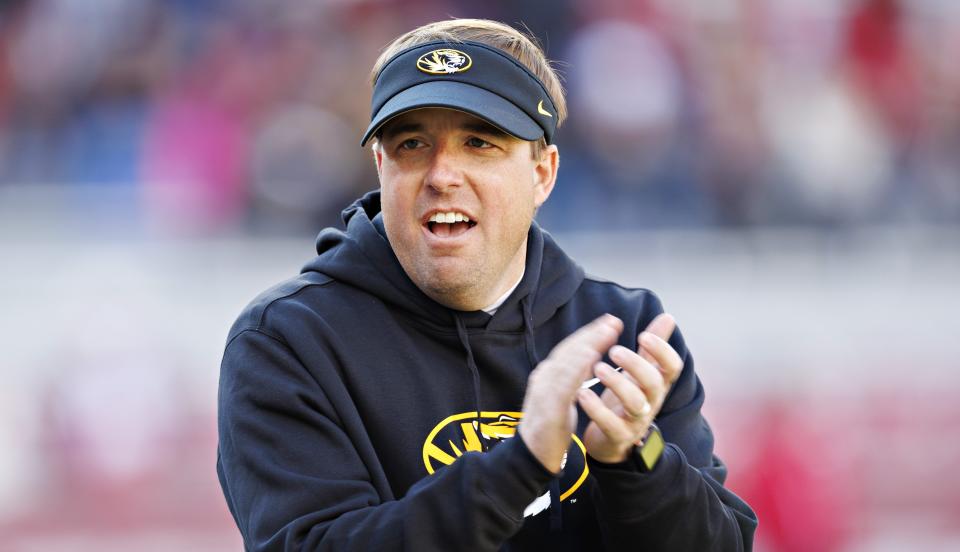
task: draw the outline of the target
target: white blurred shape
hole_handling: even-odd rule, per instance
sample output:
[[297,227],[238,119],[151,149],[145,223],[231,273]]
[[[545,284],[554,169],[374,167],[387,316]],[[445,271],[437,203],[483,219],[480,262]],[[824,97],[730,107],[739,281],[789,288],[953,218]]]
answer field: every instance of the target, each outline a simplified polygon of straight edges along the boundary
[[140,304],[102,304],[86,312],[68,348],[71,366],[64,366],[55,387],[53,409],[56,425],[75,446],[76,460],[87,475],[106,480],[123,480],[135,477],[163,465],[168,459],[162,448],[176,429],[177,410],[182,406],[177,399],[173,380],[176,372],[168,364],[174,359],[164,356],[154,339],[151,327],[136,311],[147,306],[144,302]]
[[677,68],[660,38],[647,29],[637,24],[609,20],[593,24],[577,34],[572,44],[569,59],[572,66],[571,81],[576,91],[572,96],[580,103],[578,117],[615,131],[630,131],[672,125],[679,111],[681,90]]
[[29,504],[29,491],[35,487],[40,476],[33,447],[38,431],[38,420],[33,414],[35,407],[33,395],[21,392],[21,381],[25,379],[16,373],[10,374],[7,369],[3,374],[5,383],[4,390],[0,392],[0,450],[5,451],[0,456],[0,521]]
[[881,188],[886,185],[891,167],[891,146],[885,132],[861,100],[841,80],[813,81],[786,78],[782,76],[769,78],[765,84],[762,113],[776,154],[800,187],[799,194],[815,209],[822,214],[855,216],[869,211]]

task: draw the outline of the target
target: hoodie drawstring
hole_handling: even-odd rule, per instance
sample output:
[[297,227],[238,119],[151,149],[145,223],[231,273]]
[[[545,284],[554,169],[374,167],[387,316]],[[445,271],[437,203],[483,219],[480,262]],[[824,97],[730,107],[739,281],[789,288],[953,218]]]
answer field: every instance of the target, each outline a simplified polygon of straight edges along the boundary
[[562,530],[562,512],[560,498],[560,481],[559,477],[554,477],[551,481],[549,486],[550,500],[550,531],[557,531]]
[[[474,393],[476,430],[480,436],[480,440],[483,451],[487,451],[487,445],[482,436],[480,428],[481,420],[481,400],[479,372],[472,351],[465,326],[459,315],[453,314],[458,337],[466,355],[467,364],[471,372]],[[524,345],[531,370],[535,368],[540,360],[536,348],[533,331],[532,309],[526,296],[520,301],[523,314],[523,323]],[[561,507],[559,477],[554,477],[551,481],[549,486],[550,502],[550,531],[562,531],[562,511]]]
[[[521,300],[524,322],[524,343],[531,369],[533,369],[538,365],[540,360],[536,348],[533,331],[533,326],[532,309],[528,300],[529,295]],[[562,514],[560,496],[559,476],[552,479],[549,488],[550,498],[551,502],[550,507],[550,531],[558,531],[562,529]]]
[[533,332],[532,310],[526,297],[520,300],[523,314],[523,321],[524,343],[531,371],[538,365],[540,360],[536,350]]
[[472,375],[475,405],[475,423],[482,450],[487,451],[487,445],[483,437],[481,427],[481,398],[479,374],[464,324],[459,315],[454,314],[458,337],[465,351],[467,363]]

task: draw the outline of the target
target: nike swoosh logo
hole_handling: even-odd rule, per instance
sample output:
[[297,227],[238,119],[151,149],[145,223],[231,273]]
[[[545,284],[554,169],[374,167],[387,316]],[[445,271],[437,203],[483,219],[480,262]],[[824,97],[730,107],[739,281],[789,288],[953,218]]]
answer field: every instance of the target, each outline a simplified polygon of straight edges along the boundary
[[540,101],[537,107],[538,112],[549,117],[552,117],[552,114],[545,110],[543,106],[543,100],[540,100]]

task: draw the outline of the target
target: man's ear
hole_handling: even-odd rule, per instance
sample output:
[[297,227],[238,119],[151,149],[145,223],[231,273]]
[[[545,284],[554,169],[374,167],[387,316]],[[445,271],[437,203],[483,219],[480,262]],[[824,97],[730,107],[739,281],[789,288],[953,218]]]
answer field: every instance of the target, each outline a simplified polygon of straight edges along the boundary
[[538,209],[545,202],[550,195],[555,185],[559,164],[559,154],[558,147],[554,144],[550,144],[542,149],[540,158],[534,169],[535,205]]
[[379,180],[381,176],[382,160],[383,153],[381,145],[378,140],[374,140],[372,145],[371,150],[373,154],[377,172]]

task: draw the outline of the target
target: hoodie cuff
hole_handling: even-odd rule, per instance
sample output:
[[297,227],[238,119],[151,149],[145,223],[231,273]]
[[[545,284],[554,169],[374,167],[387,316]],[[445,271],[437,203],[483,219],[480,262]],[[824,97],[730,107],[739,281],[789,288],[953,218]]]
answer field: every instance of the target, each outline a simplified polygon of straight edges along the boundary
[[671,487],[686,463],[684,453],[673,444],[667,444],[653,471],[642,473],[639,468],[640,459],[635,451],[623,462],[612,464],[599,462],[588,456],[589,468],[597,483],[608,513],[617,517],[631,517],[640,509],[653,508],[662,501],[663,497],[671,491]]
[[554,475],[545,468],[528,449],[522,439],[518,436],[501,443],[483,456],[488,461],[495,466],[496,483],[483,487],[484,494],[504,513],[516,520],[522,520],[524,509],[538,496],[544,492]]

